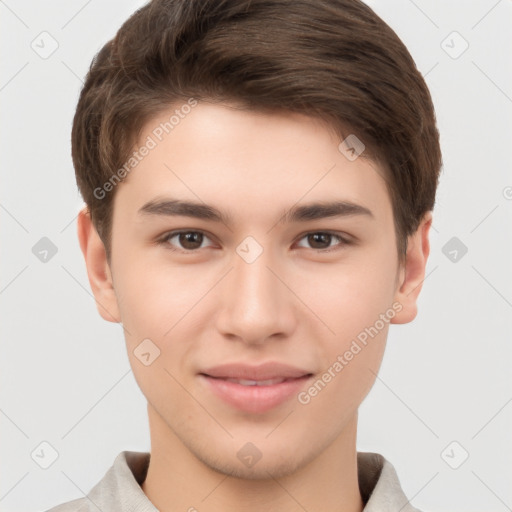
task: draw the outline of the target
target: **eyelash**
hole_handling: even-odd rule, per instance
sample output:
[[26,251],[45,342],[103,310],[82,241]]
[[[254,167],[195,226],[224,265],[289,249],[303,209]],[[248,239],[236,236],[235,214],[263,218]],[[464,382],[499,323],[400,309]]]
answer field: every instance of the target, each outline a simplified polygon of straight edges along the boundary
[[[169,244],[169,240],[180,234],[199,233],[209,238],[206,232],[199,230],[179,230],[177,231],[173,231],[166,234],[158,240],[158,244],[166,245],[168,250],[185,254],[190,254],[198,252],[200,248],[194,249],[178,249],[173,247]],[[319,253],[327,253],[339,250],[344,246],[353,244],[351,241],[337,233],[329,231],[311,231],[313,232],[308,232],[301,236],[299,241],[310,235],[318,234],[327,235],[337,238],[341,243],[332,248],[320,249],[310,249]]]

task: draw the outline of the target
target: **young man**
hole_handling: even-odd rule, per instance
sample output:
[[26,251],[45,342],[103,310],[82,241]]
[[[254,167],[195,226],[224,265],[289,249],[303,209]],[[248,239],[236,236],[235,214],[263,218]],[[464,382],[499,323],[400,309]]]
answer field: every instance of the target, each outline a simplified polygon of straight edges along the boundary
[[148,403],[151,453],[121,452],[103,479],[84,497],[56,507],[53,512],[75,511],[248,512],[274,511],[373,512],[417,510],[408,502],[392,465],[381,454],[356,451],[358,408],[373,385],[383,357],[389,325],[413,321],[429,252],[429,234],[441,160],[434,110],[426,84],[400,39],[371,9],[358,0],[154,0],[135,13],[95,57],[82,92],[73,124],[72,149],[78,184],[87,206],[79,213],[78,234],[99,312],[105,320],[122,323],[133,373]]

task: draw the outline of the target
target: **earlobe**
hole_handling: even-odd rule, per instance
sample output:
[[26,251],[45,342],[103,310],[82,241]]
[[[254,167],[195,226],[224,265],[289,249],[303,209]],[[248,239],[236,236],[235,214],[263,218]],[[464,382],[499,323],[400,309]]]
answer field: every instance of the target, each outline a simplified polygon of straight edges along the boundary
[[432,222],[432,212],[428,211],[425,215],[415,233],[409,237],[405,264],[401,269],[401,278],[398,285],[399,287],[396,291],[394,300],[400,303],[402,308],[391,321],[391,323],[400,324],[411,322],[417,315],[417,299],[422,288],[423,282],[425,278],[425,271],[430,249],[429,236],[429,232]]
[[111,271],[107,259],[104,245],[99,236],[96,229],[91,220],[90,214],[86,206],[79,211],[77,225],[78,237],[80,245],[86,264],[89,281],[96,303],[98,311],[103,319],[112,322],[119,323],[121,319],[112,279]]

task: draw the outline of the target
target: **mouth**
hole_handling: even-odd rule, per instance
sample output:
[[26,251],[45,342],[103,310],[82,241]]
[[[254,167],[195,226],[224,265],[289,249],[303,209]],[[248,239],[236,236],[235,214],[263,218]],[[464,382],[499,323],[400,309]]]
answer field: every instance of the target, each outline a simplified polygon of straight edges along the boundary
[[230,382],[245,386],[270,386],[283,383],[281,382],[296,380],[305,377],[311,376],[313,374],[307,374],[302,377],[292,378],[277,377],[272,379],[260,380],[238,379],[232,378],[214,377],[207,374],[199,374],[207,377],[223,380],[227,382]]
[[285,380],[297,378],[310,374],[308,370],[275,361],[269,361],[258,365],[253,365],[241,362],[226,363],[203,370],[201,373],[209,377],[226,379],[233,379],[237,381],[259,382],[273,380]]
[[289,401],[301,391],[312,377],[312,372],[298,377],[276,377],[269,379],[248,379],[228,377],[216,377],[201,372],[198,376],[208,392],[220,399],[225,404],[235,409],[254,414],[260,414],[271,410]]

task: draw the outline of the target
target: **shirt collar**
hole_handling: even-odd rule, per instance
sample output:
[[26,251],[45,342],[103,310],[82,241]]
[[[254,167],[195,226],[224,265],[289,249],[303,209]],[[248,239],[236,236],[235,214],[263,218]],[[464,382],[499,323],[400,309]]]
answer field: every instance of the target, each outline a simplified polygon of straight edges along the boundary
[[[96,486],[91,490],[86,499],[90,501],[103,512],[159,512],[142,491],[141,485],[146,476],[150,458],[149,452],[122,451],[116,458],[112,466]],[[359,488],[365,506],[362,512],[421,512],[410,504],[402,489],[396,472],[392,464],[380,454],[371,452],[357,452]],[[97,510],[94,506],[90,510]]]

